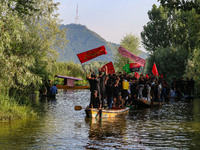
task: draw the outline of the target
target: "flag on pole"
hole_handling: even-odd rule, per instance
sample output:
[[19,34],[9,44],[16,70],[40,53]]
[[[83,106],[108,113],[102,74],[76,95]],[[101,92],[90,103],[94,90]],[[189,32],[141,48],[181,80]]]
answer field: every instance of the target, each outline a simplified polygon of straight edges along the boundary
[[146,73],[146,78],[149,79],[148,73],[147,75]]
[[140,65],[144,67],[145,65],[145,60],[135,55],[124,48],[120,46],[118,50],[121,55],[125,57],[129,58]]
[[135,72],[135,76],[134,74],[135,78],[139,79],[140,76],[138,72]]
[[124,71],[129,74],[129,73],[139,71],[140,69],[140,65],[136,63],[129,63],[131,64],[126,64],[123,68]]
[[83,63],[101,55],[107,54],[107,52],[105,46],[102,46],[97,48],[81,53],[77,54],[78,57],[81,63]]
[[102,69],[100,70],[105,72],[106,70],[106,65],[107,67],[107,73],[110,74],[116,73],[115,72],[115,70],[112,62],[110,62],[106,64],[101,68]]
[[152,67],[152,72],[154,76],[158,77],[159,75],[155,62],[154,61],[153,69]]
[[160,78],[163,79],[163,74],[161,74]]

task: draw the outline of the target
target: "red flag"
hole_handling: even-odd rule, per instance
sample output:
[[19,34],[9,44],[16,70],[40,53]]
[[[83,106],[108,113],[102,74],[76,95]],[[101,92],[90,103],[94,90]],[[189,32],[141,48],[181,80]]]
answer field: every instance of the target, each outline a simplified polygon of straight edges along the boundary
[[140,68],[140,65],[136,63],[130,63],[130,68]]
[[77,54],[78,57],[81,63],[83,63],[92,59],[98,56],[105,54],[107,54],[107,52],[104,46],[102,46],[97,48],[81,53]]
[[153,75],[158,77],[159,75],[155,62],[154,63],[152,70]]
[[161,74],[160,78],[163,79],[163,74]]
[[147,75],[146,73],[146,78],[149,79],[148,73]]
[[120,46],[118,50],[119,52],[122,56],[130,58],[132,60],[140,65],[144,67],[145,65],[145,60],[135,55],[127,50]]
[[140,76],[139,73],[135,72],[135,76],[134,74],[135,78],[139,79]]
[[106,70],[105,66],[106,67],[107,65],[107,72],[108,74],[112,74],[115,73],[115,70],[112,62],[110,62],[106,64],[100,69],[105,72]]

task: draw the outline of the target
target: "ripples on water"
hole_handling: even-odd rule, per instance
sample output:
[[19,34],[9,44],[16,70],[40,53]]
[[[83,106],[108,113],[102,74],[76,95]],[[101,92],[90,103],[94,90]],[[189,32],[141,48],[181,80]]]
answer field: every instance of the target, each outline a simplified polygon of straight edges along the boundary
[[200,149],[200,105],[199,98],[189,102],[181,101],[173,101],[166,103],[160,108],[143,109],[131,111],[127,117],[123,118],[91,119],[85,117],[85,113],[84,110],[77,111],[73,110],[75,105],[87,106],[89,102],[89,90],[80,90],[76,91],[70,90],[66,91],[60,90],[56,99],[49,99],[45,98],[35,102],[40,108],[40,115],[37,119],[18,121],[11,123],[0,123],[0,149],[110,149],[171,149]]

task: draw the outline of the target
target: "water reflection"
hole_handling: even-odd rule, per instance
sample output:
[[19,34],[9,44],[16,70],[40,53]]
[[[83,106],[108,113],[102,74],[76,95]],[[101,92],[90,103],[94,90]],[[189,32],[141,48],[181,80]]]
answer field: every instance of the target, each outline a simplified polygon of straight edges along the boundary
[[89,128],[89,133],[88,138],[89,136],[90,141],[86,147],[84,148],[91,149],[99,149],[107,147],[108,148],[119,148],[121,144],[120,143],[124,141],[125,143],[124,137],[127,132],[126,125],[126,118],[102,118],[98,119],[94,118],[85,118],[85,121],[88,125],[90,129]]
[[96,118],[90,119],[92,118],[86,118],[85,121],[89,124],[90,128],[89,133],[89,138],[92,140],[103,140],[108,137],[115,136],[122,137],[126,132],[126,119],[124,118],[108,118],[94,119]]
[[200,149],[200,99],[195,99],[192,101],[170,101],[166,103],[161,107],[136,110],[130,112],[129,115],[123,118],[107,118],[97,119],[85,118],[85,114],[84,110],[77,111],[73,110],[75,105],[80,105],[85,108],[89,102],[89,90],[64,91],[59,91],[59,92],[55,99],[50,99],[46,97],[33,101],[33,105],[37,108],[39,116],[40,117],[27,120],[18,121],[10,123],[0,123],[0,149],[79,149],[146,149]]

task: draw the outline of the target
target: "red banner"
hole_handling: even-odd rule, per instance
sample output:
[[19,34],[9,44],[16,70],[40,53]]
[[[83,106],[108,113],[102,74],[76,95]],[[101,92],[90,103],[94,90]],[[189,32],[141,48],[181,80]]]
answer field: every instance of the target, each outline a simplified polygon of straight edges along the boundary
[[81,53],[77,54],[78,57],[81,63],[83,63],[92,59],[93,59],[98,56],[102,55],[107,54],[106,48],[103,46],[97,48]]
[[118,50],[121,55],[125,57],[129,58],[140,65],[144,67],[145,65],[145,60],[135,55],[124,48],[120,46]]
[[110,74],[116,73],[115,72],[115,70],[112,62],[110,62],[106,64],[101,68],[102,69],[100,70],[105,72],[106,70],[106,65],[107,67],[107,73]]
[[153,75],[158,77],[159,75],[155,62],[154,63],[152,70]]

